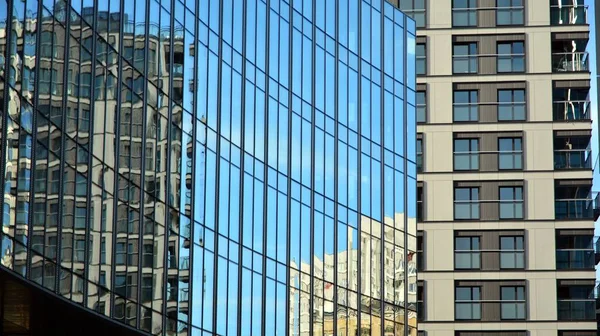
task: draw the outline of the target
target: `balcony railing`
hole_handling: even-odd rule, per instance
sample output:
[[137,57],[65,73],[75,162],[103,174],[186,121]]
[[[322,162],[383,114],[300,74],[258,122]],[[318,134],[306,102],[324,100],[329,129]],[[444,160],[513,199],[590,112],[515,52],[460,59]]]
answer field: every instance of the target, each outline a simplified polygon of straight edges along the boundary
[[581,25],[588,24],[588,16],[587,18],[588,6],[586,5],[562,5],[560,6],[556,5],[552,5],[550,9],[551,18],[550,19],[551,25]]
[[600,202],[597,194],[592,198],[591,193],[588,198],[574,199],[559,199],[555,200],[555,219],[597,219]]
[[554,150],[554,169],[560,170],[581,169],[592,169],[591,150],[589,149],[583,149],[579,150]]
[[485,63],[491,58],[495,64],[495,69],[497,73],[522,73],[526,71],[525,58],[525,54],[521,53],[514,53],[510,54],[469,54],[453,55],[453,74],[461,75],[462,74],[475,74],[480,72],[480,64]]
[[592,321],[596,319],[596,300],[593,298],[589,299],[566,299],[558,300],[558,321]]
[[511,200],[454,200],[454,218],[457,220],[480,219],[482,213],[484,218],[489,219],[495,218],[500,219],[523,219],[524,217],[523,209],[524,205],[524,200],[515,199]]
[[504,170],[523,170],[523,151],[519,150],[513,151],[481,151],[459,152],[454,152],[454,171],[474,171],[483,170],[487,171]]
[[554,121],[570,121],[591,120],[589,111],[590,105],[590,100],[572,100],[570,101],[554,101],[553,104],[554,117]]
[[510,250],[506,249],[496,250],[487,249],[485,250],[454,250],[455,269],[499,270],[521,269],[525,269],[525,250],[521,249]]
[[556,268],[560,270],[585,269],[594,269],[595,263],[595,254],[593,249],[556,249]]
[[515,320],[525,320],[527,317],[527,302],[524,300],[491,300],[471,301],[455,300],[455,320],[481,320],[482,316],[482,312],[488,312],[491,316],[487,315],[488,321]]
[[588,52],[562,52],[560,53],[552,53],[552,66],[553,72],[589,72]]

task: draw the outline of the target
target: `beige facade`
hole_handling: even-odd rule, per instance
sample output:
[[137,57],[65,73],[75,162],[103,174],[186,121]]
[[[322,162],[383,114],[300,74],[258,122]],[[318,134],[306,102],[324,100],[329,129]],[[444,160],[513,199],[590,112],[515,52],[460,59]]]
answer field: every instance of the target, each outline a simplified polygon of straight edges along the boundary
[[[586,331],[595,336],[594,265],[594,222],[597,216],[595,195],[591,194],[592,162],[596,154],[589,151],[592,124],[589,103],[590,74],[586,51],[592,12],[570,0],[537,0],[507,1],[511,8],[492,0],[470,1],[424,0],[424,8],[419,8],[418,1],[401,1],[405,11],[420,17],[417,41],[417,70],[422,72],[417,80],[423,99],[417,102],[421,120],[417,127],[422,167],[418,176],[419,186],[419,268],[420,333],[429,336],[521,335],[536,336],[572,335],[568,331]],[[503,101],[507,92],[524,94],[524,100]],[[459,92],[470,92],[475,99],[463,102]],[[524,291],[509,298],[506,287]],[[462,298],[464,288],[474,288],[469,299]],[[506,150],[506,139],[512,139],[513,148]],[[505,53],[506,44],[512,46],[512,52]],[[590,295],[579,298],[576,290]],[[507,191],[515,197],[506,198]],[[465,121],[461,113],[470,116]],[[525,113],[521,119],[517,111]]]

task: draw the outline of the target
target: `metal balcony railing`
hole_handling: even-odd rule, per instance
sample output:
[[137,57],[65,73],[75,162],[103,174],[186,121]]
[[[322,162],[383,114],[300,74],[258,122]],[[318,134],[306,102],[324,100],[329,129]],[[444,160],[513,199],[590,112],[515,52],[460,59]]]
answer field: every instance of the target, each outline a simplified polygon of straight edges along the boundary
[[552,53],[552,68],[553,72],[586,72],[590,71],[589,67],[588,56],[588,52],[562,52],[558,53]]
[[569,101],[554,101],[553,103],[554,121],[570,121],[591,120],[589,111],[590,105],[590,100],[571,100]]
[[581,25],[588,24],[588,5],[552,5],[550,9],[550,21],[551,25]]
[[[512,151],[484,151],[454,152],[454,171],[475,171],[484,169],[488,171],[497,169],[498,170],[523,170],[523,150],[514,150]],[[493,163],[494,168],[491,169],[490,163]]]
[[569,199],[555,199],[555,219],[597,219],[598,211],[600,208],[600,201],[597,194],[593,197],[591,192],[587,198]]
[[591,149],[577,149],[573,150],[554,150],[554,169],[560,170],[583,169],[592,169],[592,164]]
[[508,199],[504,200],[454,200],[454,219],[458,220],[473,219],[480,219],[480,216],[488,217],[492,214],[497,215],[498,219],[524,219],[524,200],[520,199]]

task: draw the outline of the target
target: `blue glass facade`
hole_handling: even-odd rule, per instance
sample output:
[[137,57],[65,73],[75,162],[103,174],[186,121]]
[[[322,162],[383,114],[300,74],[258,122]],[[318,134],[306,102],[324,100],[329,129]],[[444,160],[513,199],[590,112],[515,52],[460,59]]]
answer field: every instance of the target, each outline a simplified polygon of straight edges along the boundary
[[2,120],[0,159],[5,160],[0,176],[4,189],[1,245],[3,266],[46,289],[98,313],[154,335],[416,335],[416,169],[415,22],[384,0],[221,0],[134,0],[0,1],[3,69],[0,73]]

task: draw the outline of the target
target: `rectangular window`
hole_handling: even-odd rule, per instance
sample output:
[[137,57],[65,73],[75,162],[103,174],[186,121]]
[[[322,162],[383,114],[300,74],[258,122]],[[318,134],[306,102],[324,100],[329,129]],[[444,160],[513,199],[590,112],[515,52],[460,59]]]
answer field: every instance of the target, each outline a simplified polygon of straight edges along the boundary
[[474,74],[478,73],[478,47],[477,43],[473,42],[471,43],[461,43],[453,45],[453,74]]
[[114,292],[122,297],[125,297],[127,293],[126,286],[127,288],[127,277],[125,273],[119,273],[115,275],[115,281]]
[[409,16],[415,20],[417,28],[422,28],[426,27],[426,15],[425,0],[400,0],[400,9]]
[[417,236],[417,269],[420,271],[424,270],[424,237],[422,236]]
[[454,195],[454,219],[479,219],[479,188],[475,187],[464,187],[460,188],[455,188]]
[[106,238],[104,237],[102,237],[101,242],[101,249],[100,254],[101,252],[100,259],[100,263],[102,264],[106,264]]
[[426,92],[424,91],[420,91],[416,92],[416,97],[417,119],[417,123],[425,123],[427,120],[426,99]]
[[106,271],[100,271],[99,284],[100,286],[105,287],[106,287]]
[[454,170],[479,170],[479,139],[454,139]]
[[425,75],[427,72],[426,49],[426,45],[421,43],[417,43],[419,44],[416,44],[416,74],[419,75]]
[[85,229],[86,225],[86,219],[87,209],[83,206],[77,206],[75,209],[75,228],[78,229]]
[[497,0],[496,5],[497,8],[496,13],[496,25],[500,26],[511,25],[524,25],[524,11],[523,0]]
[[522,286],[511,286],[509,287],[501,287],[501,319],[518,320],[525,319],[525,288]]
[[143,249],[143,267],[153,267],[153,262],[154,258],[153,251],[153,246],[150,242],[150,244],[144,244]]
[[480,287],[457,287],[455,293],[455,320],[481,320],[481,302]]
[[500,207],[499,205],[500,213],[500,219],[523,219],[523,187],[499,187],[500,201]]
[[500,170],[519,170],[523,168],[522,163],[522,138],[499,138],[498,140],[499,158],[498,162]]
[[525,90],[521,89],[511,90],[498,90],[498,121],[522,121],[526,119],[526,103]]
[[455,269],[480,269],[481,265],[480,237],[455,237]]
[[144,302],[150,302],[152,299],[152,290],[153,280],[151,275],[146,275],[142,277],[142,286],[141,301]]
[[80,97],[86,98],[90,98],[91,96],[91,74],[89,73],[80,73],[79,75],[80,93]]
[[501,236],[500,239],[500,269],[524,269],[524,236]]
[[118,242],[116,245],[116,251],[115,255],[116,259],[116,265],[125,265],[126,259],[127,250],[126,249],[126,244],[122,242]]
[[138,254],[133,243],[129,243],[128,245],[128,249],[127,254],[128,265],[132,266],[133,265],[137,265],[137,258]]
[[499,42],[497,45],[497,72],[500,73],[525,72],[525,57],[524,42],[519,41],[517,42]]
[[423,187],[418,185],[417,190],[417,221],[421,222],[424,218],[423,201],[424,200]]
[[416,158],[417,170],[418,172],[422,172],[423,170],[423,148],[422,139],[417,139],[417,145]]
[[470,90],[466,91],[453,91],[453,122],[473,122],[479,120],[478,115],[478,91],[474,90]]
[[79,262],[83,262],[85,258],[85,242],[84,237],[76,237],[75,244],[75,256],[74,261]]
[[472,27],[477,26],[477,0],[452,0],[452,21],[453,27]]

